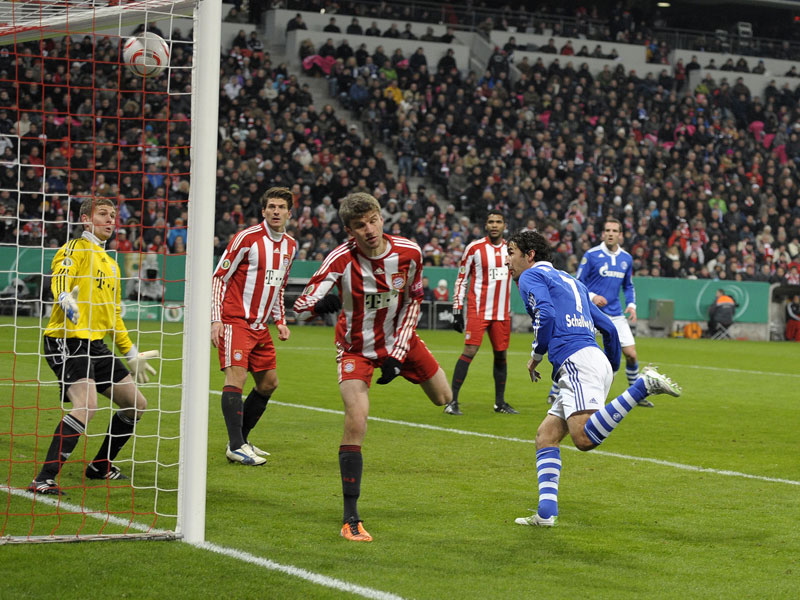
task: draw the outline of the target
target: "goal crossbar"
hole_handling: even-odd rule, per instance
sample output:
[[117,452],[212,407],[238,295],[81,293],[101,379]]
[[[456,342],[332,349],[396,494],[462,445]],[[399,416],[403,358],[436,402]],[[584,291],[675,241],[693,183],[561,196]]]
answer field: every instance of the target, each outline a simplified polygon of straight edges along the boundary
[[9,1],[0,1],[0,45],[18,42],[24,42],[69,34],[93,33],[106,27],[138,25],[146,21],[157,21],[178,15],[189,16],[199,0],[134,0],[130,1],[120,0],[116,3],[111,3],[107,0],[49,0]]

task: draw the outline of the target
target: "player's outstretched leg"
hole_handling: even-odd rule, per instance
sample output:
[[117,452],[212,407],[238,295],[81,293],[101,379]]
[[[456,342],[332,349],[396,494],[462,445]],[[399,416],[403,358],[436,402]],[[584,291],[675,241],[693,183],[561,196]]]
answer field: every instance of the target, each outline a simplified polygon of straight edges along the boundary
[[539,490],[539,501],[536,513],[528,517],[515,518],[515,523],[522,525],[551,527],[556,525],[558,520],[558,490],[561,467],[560,447],[545,447],[536,451],[536,461]]
[[649,366],[644,368],[639,379],[619,396],[591,415],[584,427],[584,431],[588,438],[596,445],[601,444],[619,424],[626,415],[642,400],[651,395],[660,394],[666,394],[677,397],[681,395],[681,388],[667,376],[658,372],[655,367]]
[[[626,361],[626,377],[630,387],[640,377],[639,366],[638,360],[634,360],[632,363]],[[644,407],[651,408],[655,406],[651,401],[646,398],[639,401],[637,405]]]

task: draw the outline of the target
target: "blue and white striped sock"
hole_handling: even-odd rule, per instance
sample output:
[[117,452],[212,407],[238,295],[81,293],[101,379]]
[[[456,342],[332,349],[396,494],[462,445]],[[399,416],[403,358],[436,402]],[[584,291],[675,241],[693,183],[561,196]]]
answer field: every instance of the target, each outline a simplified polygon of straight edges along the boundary
[[557,382],[554,382],[551,387],[548,397],[556,397],[558,394],[559,387]]
[[584,432],[595,445],[599,445],[606,439],[622,420],[638,402],[648,396],[643,380],[639,379],[619,396],[591,415],[584,427]]
[[638,361],[632,365],[626,363],[626,375],[629,385],[632,385],[639,377],[639,366]]
[[536,453],[539,491],[538,515],[543,518],[548,518],[558,514],[558,488],[561,468],[560,447],[547,447],[539,449]]

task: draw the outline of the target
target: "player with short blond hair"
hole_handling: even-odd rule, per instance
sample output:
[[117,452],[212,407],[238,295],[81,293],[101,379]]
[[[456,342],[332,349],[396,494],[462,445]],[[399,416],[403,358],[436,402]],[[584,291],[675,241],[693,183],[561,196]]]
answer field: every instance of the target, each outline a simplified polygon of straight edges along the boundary
[[[133,433],[137,421],[142,417],[147,405],[146,400],[136,383],[146,383],[155,370],[147,361],[158,356],[157,350],[140,353],[131,340],[121,316],[121,291],[119,265],[106,251],[105,245],[114,233],[116,226],[116,207],[110,199],[85,199],[78,211],[84,230],[80,238],[73,239],[59,249],[52,261],[51,289],[56,302],[43,336],[45,359],[58,378],[62,402],[69,402],[73,405],[57,426],[40,472],[28,487],[29,491],[40,494],[63,495],[64,491],[56,480],[63,464],[69,457],[98,408],[97,392],[110,398],[120,409],[112,417],[108,432],[96,456],[86,467],[85,476],[90,479],[111,480],[128,478],[112,462]],[[116,357],[103,341],[108,334],[127,359],[128,368]]]
[[[336,329],[338,380],[345,411],[344,432],[338,451],[344,504],[342,536],[351,541],[370,542],[373,538],[364,528],[357,509],[363,467],[362,446],[366,431],[369,408],[369,389],[374,369],[382,369],[378,384],[387,384],[399,375],[421,386],[434,405],[443,406],[453,398],[444,372],[415,331],[423,295],[422,276],[422,254],[418,245],[402,237],[384,234],[380,205],[374,197],[365,193],[354,193],[341,200],[339,214],[350,239],[329,254],[294,305],[299,318],[306,320],[327,313],[339,313]],[[342,297],[332,292],[335,285]]]

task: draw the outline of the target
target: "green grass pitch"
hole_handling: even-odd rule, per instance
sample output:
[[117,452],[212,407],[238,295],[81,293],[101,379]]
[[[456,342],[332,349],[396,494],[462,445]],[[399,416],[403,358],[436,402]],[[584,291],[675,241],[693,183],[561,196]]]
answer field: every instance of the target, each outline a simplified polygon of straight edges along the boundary
[[[464,417],[445,416],[418,388],[402,380],[371,388],[371,420],[364,448],[364,474],[359,511],[375,541],[370,544],[349,543],[340,538],[341,498],[337,453],[342,427],[331,328],[294,326],[290,341],[278,344],[280,386],[251,440],[272,453],[266,466],[256,469],[227,464],[224,454],[226,435],[219,407],[220,373],[212,353],[206,535],[208,542],[374,590],[373,597],[438,598],[795,598],[800,587],[800,462],[796,432],[800,419],[800,344],[640,338],[637,345],[641,363],[655,362],[685,388],[683,398],[655,397],[655,409],[636,409],[598,450],[582,454],[565,444],[560,492],[560,523],[553,529],[525,528],[512,522],[538,503],[533,437],[546,408],[547,381],[531,385],[525,367],[531,335],[512,335],[506,399],[522,413],[517,416],[494,414],[489,340],[471,365],[460,399]],[[177,542],[142,542],[0,545],[0,598],[346,598],[348,593]],[[81,457],[95,452],[110,413],[100,412],[87,445],[80,444],[61,482],[71,487],[68,501],[95,509],[109,508],[122,519],[168,528],[174,527],[175,495],[151,489],[175,487],[182,336],[174,327],[165,336],[135,331],[140,349],[161,348],[160,385],[146,389],[152,411],[142,422],[136,444],[125,446],[118,465],[133,474],[137,489],[96,486],[83,490]],[[0,473],[6,486],[25,487],[35,472],[34,457],[42,459],[59,414],[51,371],[35,357],[39,344],[38,320],[0,320]],[[122,531],[121,526],[83,515],[37,516],[55,509],[3,491],[0,524],[1,535],[74,533],[76,525],[85,533]],[[450,377],[464,338],[453,332],[419,332]],[[617,375],[612,394],[625,389],[623,373]]]

